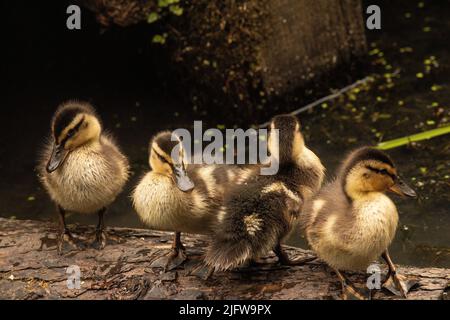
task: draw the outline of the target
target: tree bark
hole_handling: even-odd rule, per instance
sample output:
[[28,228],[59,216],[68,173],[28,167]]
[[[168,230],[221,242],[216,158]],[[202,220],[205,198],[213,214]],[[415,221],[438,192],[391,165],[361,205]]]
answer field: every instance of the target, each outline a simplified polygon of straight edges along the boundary
[[96,14],[97,21],[102,25],[107,27],[114,24],[124,27],[132,25],[146,20],[148,15],[157,5],[157,1],[126,0],[76,0],[79,4],[87,8]]
[[[110,241],[104,250],[99,251],[88,246],[82,250],[71,250],[67,247],[63,255],[59,256],[56,251],[56,225],[46,222],[13,220],[0,218],[0,299],[331,299],[339,295],[340,285],[336,277],[331,275],[323,263],[316,261],[297,267],[283,267],[278,265],[274,256],[267,256],[259,266],[230,272],[215,273],[211,279],[206,281],[185,273],[199,262],[207,244],[207,238],[196,236],[186,236],[182,239],[186,247],[189,258],[185,265],[169,272],[163,272],[165,256],[170,251],[172,234],[146,230],[119,228],[109,228]],[[430,268],[399,267],[399,273],[418,279],[420,286],[410,292],[409,299],[442,299],[443,293],[450,279],[450,269]],[[69,289],[66,283],[70,274],[66,273],[68,266],[79,266],[81,273],[80,289]],[[95,227],[91,226],[70,226],[71,230],[85,243],[94,238]],[[310,251],[289,247],[285,247],[291,257],[306,257],[312,255]],[[356,273],[349,276],[354,283],[365,284],[365,275]],[[395,297],[378,289],[374,296],[375,299],[394,299]]]
[[306,84],[340,65],[350,65],[352,59],[363,56],[367,51],[361,0],[274,0],[269,2],[271,15],[267,23],[272,27],[267,39],[263,43],[260,58],[260,64],[264,67],[263,79],[266,90],[280,94]]
[[[367,49],[362,5],[360,0],[258,0],[236,1],[211,0],[188,3],[185,13],[178,19],[183,21],[182,26],[176,33],[182,40],[174,55],[187,65],[188,74],[199,72],[198,78],[206,78],[204,84],[215,89],[223,90],[241,104],[264,91],[263,97],[251,104],[264,104],[265,97],[287,93],[299,87],[306,87],[312,80],[316,80],[325,74],[330,74],[340,65],[349,66],[355,60],[365,55]],[[156,1],[144,0],[77,0],[83,5],[96,13],[97,19],[100,23],[107,26],[113,24],[126,26],[145,21],[150,13],[156,10]],[[218,64],[213,68],[205,67],[204,61]]]

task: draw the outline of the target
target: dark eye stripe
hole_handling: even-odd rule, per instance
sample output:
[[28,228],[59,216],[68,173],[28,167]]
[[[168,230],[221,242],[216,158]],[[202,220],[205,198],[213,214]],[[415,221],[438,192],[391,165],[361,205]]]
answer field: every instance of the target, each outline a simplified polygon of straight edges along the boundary
[[79,129],[84,121],[84,115],[81,119],[74,127],[69,130],[64,138],[61,142],[60,144],[64,146],[65,144],[68,140],[73,134],[74,133],[79,130]]
[[152,148],[152,150],[158,157],[161,161],[168,164],[173,168],[173,164],[172,164],[164,157],[155,150],[155,148]]
[[370,170],[379,174],[382,174],[390,176],[393,180],[394,178],[395,180],[396,176],[390,173],[385,169],[380,170],[371,166],[366,166],[366,168]]
[[75,131],[74,132],[79,130],[79,129],[83,123],[85,119],[84,116],[83,116],[79,122],[71,129]]

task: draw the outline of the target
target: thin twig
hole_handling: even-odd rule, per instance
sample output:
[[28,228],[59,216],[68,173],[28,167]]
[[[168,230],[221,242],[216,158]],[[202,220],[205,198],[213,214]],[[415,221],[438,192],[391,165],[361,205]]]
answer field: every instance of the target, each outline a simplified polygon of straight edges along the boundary
[[[344,93],[360,85],[364,84],[373,79],[373,76],[368,76],[364,78],[359,80],[354,83],[343,88],[334,93],[327,96],[321,98],[307,105],[295,110],[289,113],[292,115],[297,115],[313,108],[318,105],[330,100],[332,100],[338,97]],[[259,125],[259,128],[263,128],[268,126],[271,122],[269,121]]]

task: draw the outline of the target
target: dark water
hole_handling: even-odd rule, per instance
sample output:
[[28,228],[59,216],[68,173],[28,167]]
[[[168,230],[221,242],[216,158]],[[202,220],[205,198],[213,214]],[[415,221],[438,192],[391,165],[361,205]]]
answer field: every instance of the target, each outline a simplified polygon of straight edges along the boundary
[[[131,207],[129,196],[131,189],[141,174],[147,170],[147,144],[152,134],[163,129],[191,126],[194,120],[202,120],[213,126],[224,123],[233,125],[233,119],[217,119],[213,110],[205,115],[196,113],[190,104],[180,98],[179,89],[171,74],[167,74],[169,59],[163,49],[152,47],[146,26],[101,31],[89,13],[85,13],[86,26],[79,32],[69,32],[64,28],[66,2],[62,1],[58,5],[24,4],[11,1],[3,5],[8,13],[2,37],[7,58],[2,62],[2,72],[7,81],[2,101],[0,139],[0,216],[17,218],[46,220],[55,218],[53,205],[37,181],[34,169],[39,148],[48,132],[51,115],[58,103],[71,98],[85,99],[94,103],[103,118],[104,126],[116,136],[132,164],[133,175],[127,188],[109,210],[107,224],[113,226],[141,226]],[[417,0],[381,2],[383,17],[383,31],[368,32],[371,54],[367,74],[374,74],[377,79],[369,85],[300,116],[308,144],[319,156],[327,167],[329,179],[345,152],[359,145],[376,143],[448,124],[450,100],[450,59],[448,41],[450,37],[450,1],[425,1],[423,9]],[[449,135],[390,151],[402,174],[420,194],[419,200],[404,200],[395,198],[400,214],[400,227],[391,250],[396,262],[421,266],[450,266],[450,214],[449,210],[450,150]],[[273,110],[266,110],[268,115],[297,108],[309,101],[273,105]],[[68,222],[96,223],[95,217],[72,215]],[[289,240],[291,244],[305,246],[298,234]],[[262,123],[269,119],[261,117],[252,119],[249,124]],[[322,96],[322,92],[312,93],[311,101]]]

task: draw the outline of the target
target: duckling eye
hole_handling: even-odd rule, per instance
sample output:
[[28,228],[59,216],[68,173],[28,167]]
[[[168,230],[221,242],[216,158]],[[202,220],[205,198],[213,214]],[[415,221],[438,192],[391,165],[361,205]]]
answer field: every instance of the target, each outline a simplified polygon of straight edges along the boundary
[[68,131],[66,136],[69,138],[73,136],[75,132],[75,130],[71,129],[69,130]]
[[389,172],[385,169],[379,169],[371,166],[367,166],[366,168],[378,174],[389,175]]

